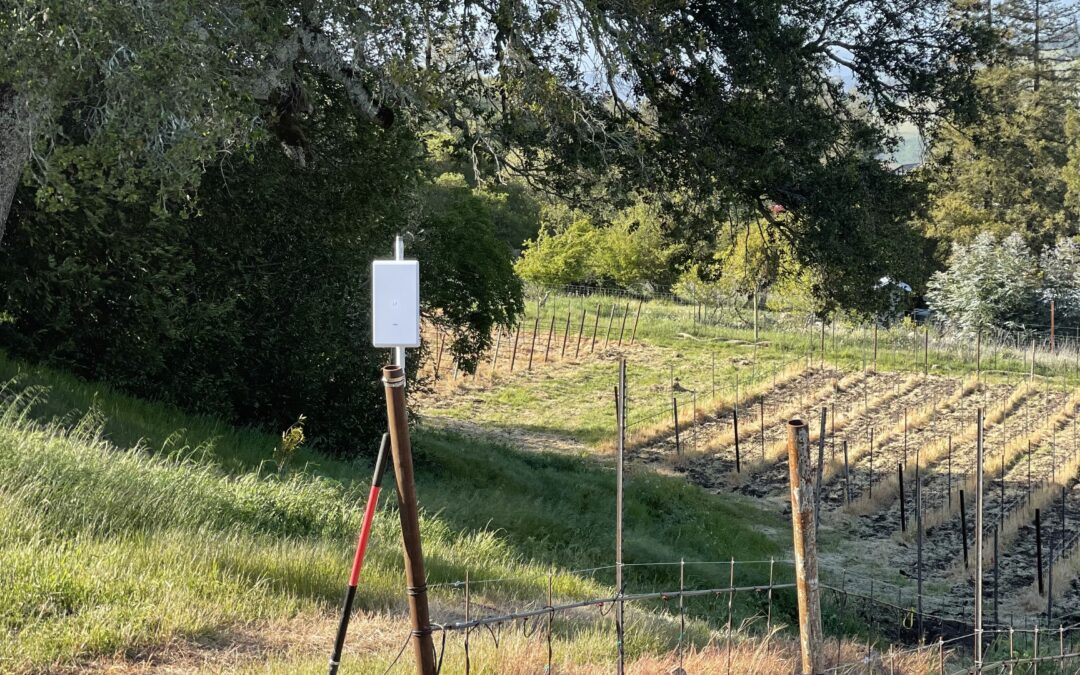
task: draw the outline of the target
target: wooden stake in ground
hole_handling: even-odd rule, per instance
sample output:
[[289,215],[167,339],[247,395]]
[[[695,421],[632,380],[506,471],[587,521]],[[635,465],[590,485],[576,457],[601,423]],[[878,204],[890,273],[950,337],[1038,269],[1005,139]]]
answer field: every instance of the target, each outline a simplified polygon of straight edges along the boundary
[[594,328],[592,333],[592,337],[590,349],[590,355],[594,352],[596,344],[597,338],[598,323],[600,318],[601,303],[599,301],[597,304],[595,317],[594,322]]
[[413,649],[419,675],[436,675],[435,657],[427,598],[427,590],[418,514],[405,393],[405,373],[401,366],[384,366],[383,375],[392,454],[395,472],[404,556],[408,601],[412,632]]
[[801,671],[804,675],[811,675],[822,672],[823,652],[813,495],[813,473],[808,428],[802,420],[789,421],[787,443],[794,546],[794,556],[800,629]]
[[617,345],[621,346],[626,325],[626,322],[629,310],[629,302],[627,302],[622,315],[620,330]]
[[635,341],[638,324],[640,317],[643,300],[639,300],[639,303],[636,312],[630,342],[631,345],[633,345]]

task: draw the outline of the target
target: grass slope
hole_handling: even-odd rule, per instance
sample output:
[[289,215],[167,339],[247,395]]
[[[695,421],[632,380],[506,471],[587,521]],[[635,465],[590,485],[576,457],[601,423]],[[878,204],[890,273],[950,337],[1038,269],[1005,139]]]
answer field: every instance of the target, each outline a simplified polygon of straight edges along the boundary
[[[108,388],[0,357],[0,377],[9,381],[0,422],[0,671],[35,671],[105,658],[139,658],[175,641],[228,640],[246,627],[298,621],[326,627],[327,648],[360,517],[371,467],[361,462],[342,462],[305,451],[297,462],[302,469],[280,476],[263,465],[277,441],[273,436],[229,427],[211,419],[185,416],[168,407],[122,396]],[[558,598],[580,598],[610,593],[608,571],[591,574],[572,571],[611,564],[614,480],[611,470],[587,459],[532,453],[446,434],[418,431],[415,440],[424,541],[436,620],[460,615],[461,591],[453,586],[434,586],[464,578],[506,580],[483,588],[483,602],[502,610],[543,598],[551,572]],[[782,550],[766,533],[785,531],[785,520],[742,500],[708,494],[677,479],[638,473],[627,479],[627,563],[686,560],[764,559]],[[393,498],[388,494],[380,511],[358,601],[361,610],[381,613],[404,634],[402,573]],[[627,639],[631,656],[668,646],[678,631],[655,629],[662,615],[643,612],[640,629]],[[677,567],[645,565],[628,569],[630,591],[677,586]],[[588,645],[574,659],[611,647],[614,638],[605,632],[571,632],[568,626],[561,642]],[[722,586],[727,582],[725,566],[688,567],[688,586]],[[397,650],[379,648],[353,655],[352,672],[370,672],[384,666]],[[738,598],[735,621],[760,611],[760,599]],[[739,583],[763,582],[764,568],[740,570]],[[793,600],[780,593],[774,616],[785,619]],[[699,623],[695,636],[707,640],[707,626]],[[706,620],[709,606],[691,609]]]

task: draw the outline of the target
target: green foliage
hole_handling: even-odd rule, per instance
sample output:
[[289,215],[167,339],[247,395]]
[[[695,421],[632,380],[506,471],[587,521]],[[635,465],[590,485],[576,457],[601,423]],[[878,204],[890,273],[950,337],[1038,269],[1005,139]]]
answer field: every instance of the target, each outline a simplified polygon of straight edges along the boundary
[[516,264],[517,273],[527,281],[550,286],[573,284],[598,284],[630,289],[639,289],[649,286],[667,287],[673,279],[670,263],[672,250],[664,234],[664,223],[662,214],[657,207],[640,202],[614,212],[605,224],[598,226],[593,222],[600,217],[556,208],[547,210],[545,217],[549,226],[542,229],[536,239],[526,242],[524,253]]
[[522,305],[520,283],[514,278],[506,246],[495,237],[487,202],[467,189],[423,182],[419,145],[404,124],[387,131],[357,116],[339,87],[314,78],[307,86],[320,92],[323,103],[306,121],[314,160],[300,167],[291,151],[273,142],[260,145],[252,162],[240,160],[203,176],[199,211],[185,218],[156,215],[142,203],[117,202],[91,184],[78,183],[80,209],[51,212],[35,209],[29,188],[19,193],[0,271],[6,294],[3,307],[16,321],[1,328],[0,340],[17,353],[72,368],[84,376],[107,380],[130,392],[171,401],[186,408],[277,431],[306,414],[308,436],[316,443],[344,453],[370,449],[386,417],[379,390],[371,385],[386,354],[370,348],[370,262],[388,255],[394,233],[412,231],[408,249],[425,263],[421,281],[424,313],[455,333],[452,349],[466,362],[485,349],[493,324],[510,324]]
[[542,228],[536,239],[527,241],[522,255],[515,265],[516,272],[527,281],[544,285],[554,286],[592,282],[592,257],[596,249],[597,231],[588,216],[582,216],[575,219],[563,230],[554,233]]
[[495,221],[498,212],[492,208],[490,199],[473,191],[453,175],[444,175],[433,184],[425,186],[422,193],[423,212],[422,227],[416,243],[415,254],[423,261],[422,280],[422,296],[427,307],[426,319],[452,333],[451,349],[457,355],[460,367],[470,372],[490,345],[495,326],[510,326],[524,310],[524,295],[520,279],[514,274],[508,244],[495,233]]
[[300,447],[306,439],[304,433],[303,425],[306,419],[302,414],[295,423],[282,432],[280,441],[274,450],[273,459],[280,473],[284,473],[292,461]]
[[990,233],[981,233],[969,244],[954,244],[948,269],[934,273],[930,281],[927,298],[933,309],[942,313],[951,325],[970,334],[996,326],[1016,327],[1030,321],[1038,299],[1038,281],[1036,260],[1018,233],[1013,233],[1000,242]]

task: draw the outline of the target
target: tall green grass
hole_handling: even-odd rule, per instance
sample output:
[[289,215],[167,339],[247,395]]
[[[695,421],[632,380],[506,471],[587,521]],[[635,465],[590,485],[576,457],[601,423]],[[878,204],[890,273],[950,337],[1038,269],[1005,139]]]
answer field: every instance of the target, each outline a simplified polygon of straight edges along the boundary
[[[20,375],[6,390],[0,414],[0,671],[37,671],[57,664],[70,666],[101,655],[124,655],[174,640],[228,634],[238,624],[336,612],[359,524],[371,468],[366,463],[338,461],[307,451],[294,471],[281,476],[261,464],[273,450],[275,437],[248,430],[232,430],[209,419],[187,417],[167,407],[131,399],[93,384],[5,360],[3,367]],[[505,580],[485,587],[485,601],[507,609],[544,598],[550,573],[558,597],[581,598],[610,594],[610,572],[574,573],[613,562],[614,476],[611,470],[585,459],[523,451],[455,436],[420,431],[414,436],[424,543],[436,611],[458,613],[461,589],[443,584],[464,578]],[[779,556],[780,548],[765,532],[783,532],[783,518],[761,512],[749,502],[707,494],[677,479],[637,473],[627,481],[626,560],[630,563]],[[378,517],[357,603],[361,609],[398,613],[404,605],[399,538],[392,494],[387,494]],[[641,566],[628,570],[630,591],[677,586],[677,567]],[[689,569],[688,585],[724,586],[727,570],[720,565]],[[757,613],[761,600],[747,597],[736,601],[736,619]],[[762,582],[766,568],[740,570],[739,583]],[[790,601],[781,598],[773,616],[783,617]]]

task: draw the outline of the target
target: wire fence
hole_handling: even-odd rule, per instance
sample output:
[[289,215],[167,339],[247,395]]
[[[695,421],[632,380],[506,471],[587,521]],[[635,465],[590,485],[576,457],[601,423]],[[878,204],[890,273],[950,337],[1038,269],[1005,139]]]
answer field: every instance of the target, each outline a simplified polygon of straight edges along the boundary
[[[568,660],[583,658],[579,653],[561,657],[559,649],[570,649],[565,637],[582,634],[582,626],[615,638],[616,606],[637,606],[640,632],[663,632],[668,660],[680,669],[689,654],[712,648],[711,673],[781,672],[751,668],[745,653],[748,644],[760,655],[763,641],[780,643],[780,655],[793,660],[797,654],[793,639],[784,637],[797,584],[776,579],[793,577],[793,560],[673,561],[628,564],[624,567],[678,567],[681,585],[676,588],[605,594],[583,598],[556,598],[549,589],[547,597],[509,608],[477,602],[487,587],[513,579],[458,580],[429,586],[457,593],[458,617],[431,624],[439,672],[494,672],[484,658],[496,660],[499,649],[506,649],[518,672],[556,672]],[[918,613],[915,605],[905,601],[901,586],[843,571],[839,583],[819,582],[834,637],[822,643],[826,674],[879,672],[1004,673],[1042,663],[1068,673],[1080,663],[1080,624],[1059,623],[1055,626],[988,624],[979,632],[972,623],[926,611]],[[685,583],[687,568],[718,567],[730,581],[726,585],[702,587]],[[769,583],[736,583],[737,569],[768,565]],[[564,575],[585,575],[614,569],[614,564],[559,572]],[[401,664],[411,632],[386,674]],[[860,580],[879,591],[859,592],[850,583]],[[982,640],[983,661],[974,662],[975,640]],[[625,639],[634,640],[633,620],[629,620]],[[706,607],[692,607],[692,601],[712,600]],[[893,590],[899,593],[896,602],[887,599]],[[585,656],[596,667],[595,654]],[[608,666],[615,667],[614,649]],[[736,609],[736,598],[744,599]]]
[[[698,434],[711,424],[713,434],[729,433],[733,439],[759,443],[762,461],[776,437],[765,433],[770,420],[819,400],[813,392],[808,396],[804,380],[782,396],[775,391],[786,375],[801,377],[813,370],[838,380],[846,374],[890,369],[929,375],[931,361],[954,360],[1011,385],[1027,381],[1067,389],[1063,374],[1074,374],[1080,361],[1077,337],[1031,329],[989,329],[974,338],[928,321],[912,321],[902,325],[824,324],[808,313],[760,312],[756,320],[737,314],[746,307],[701,308],[669,298],[644,300],[633,296],[563,288],[537,298],[535,316],[511,332],[495,336],[489,359],[482,362],[492,380],[506,374],[635,344],[652,327],[641,320],[754,332],[737,381],[716,375],[715,363],[690,363],[670,371],[667,386],[635,394],[625,392],[629,449],[656,442],[674,444],[675,453],[698,449]],[[971,662],[975,635],[973,601],[914,591],[905,585],[842,570],[835,574],[824,570],[821,585],[834,635],[915,645],[879,652],[868,643],[864,654],[853,656],[849,643],[838,638],[829,672],[864,672],[876,663],[881,672],[913,657],[936,663],[940,672],[1014,672],[1016,668],[1045,663],[1064,670],[1077,664],[1078,626],[1059,624],[1056,629],[1058,653],[1048,653],[1047,630],[1033,619],[986,624],[980,638],[989,657],[980,664]],[[463,650],[464,673],[472,668],[469,636],[483,634],[499,647],[499,630],[512,626],[522,637],[546,640],[546,672],[553,668],[553,624],[607,619],[614,605],[630,605],[662,615],[677,601],[679,622],[702,622],[709,630],[706,645],[718,639],[737,645],[744,622],[733,623],[731,608],[737,597],[759,609],[760,636],[770,636],[776,625],[790,619],[794,584],[782,579],[789,574],[790,561],[726,561],[626,563],[624,569],[667,566],[729,568],[730,584],[660,590],[647,588],[586,598],[534,599],[518,607],[480,604],[477,591],[512,579],[466,580],[431,586],[462,592],[463,613],[433,626],[442,664],[450,635],[462,639],[448,648]],[[769,583],[735,583],[737,567],[769,566]],[[788,356],[759,361],[757,347],[764,337],[781,342]],[[1060,538],[1056,561],[1074,565],[1076,540]],[[678,630],[672,651],[680,660],[690,645],[685,628]],[[613,574],[616,564],[569,572],[605,578]],[[949,485],[971,481],[971,469],[952,469],[950,458]],[[885,426],[898,424],[902,411],[891,409]],[[720,610],[688,606],[709,598]],[[871,462],[870,485],[888,480],[887,475],[875,476]],[[441,353],[448,336],[435,335]],[[838,368],[838,357],[846,357],[846,373]],[[1054,574],[1054,558],[1051,553],[1047,573]],[[900,573],[912,579],[916,571],[907,568]],[[981,535],[991,535],[994,517]],[[764,335],[768,329],[788,335]],[[464,376],[455,367],[451,379]],[[864,411],[870,407],[864,388]],[[1000,504],[1004,523],[1006,499]],[[1032,434],[1025,421],[1024,435]]]

